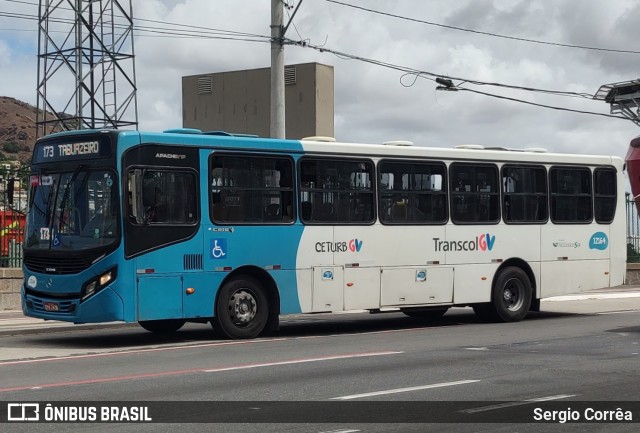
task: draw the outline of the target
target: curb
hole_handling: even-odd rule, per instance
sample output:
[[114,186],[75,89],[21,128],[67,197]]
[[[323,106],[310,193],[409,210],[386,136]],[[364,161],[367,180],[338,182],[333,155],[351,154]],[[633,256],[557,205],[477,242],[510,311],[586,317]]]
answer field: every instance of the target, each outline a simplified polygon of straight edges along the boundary
[[[50,326],[46,323],[39,324],[34,324],[16,325],[4,330],[0,329],[0,336],[21,335],[34,335],[39,334],[62,333],[72,331],[87,331],[103,329],[110,329],[127,328],[140,327],[137,323],[123,323],[87,324],[74,324]],[[22,326],[34,326],[26,328]]]

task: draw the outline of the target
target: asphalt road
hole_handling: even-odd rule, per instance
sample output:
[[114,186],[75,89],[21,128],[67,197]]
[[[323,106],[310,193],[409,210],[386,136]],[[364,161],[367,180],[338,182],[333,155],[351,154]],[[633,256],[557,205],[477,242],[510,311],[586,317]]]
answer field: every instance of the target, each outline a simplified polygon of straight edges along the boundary
[[[223,403],[205,403],[204,410],[199,402],[245,402],[225,409],[225,419],[237,424],[96,424],[90,430],[164,431],[383,432],[428,431],[452,432],[575,431],[640,432],[640,297],[618,299],[543,301],[543,313],[532,313],[525,322],[509,324],[487,324],[478,321],[469,309],[453,309],[442,319],[431,323],[409,318],[400,313],[370,314],[310,315],[283,318],[281,331],[272,336],[250,341],[226,341],[218,339],[206,325],[190,325],[172,336],[159,337],[136,327],[66,330],[44,329],[37,333],[0,335],[0,402],[40,401],[115,402],[187,401],[193,404],[169,404],[152,415],[175,417],[180,421],[220,409]],[[578,408],[581,400],[598,407],[598,401],[632,401],[622,408],[630,411],[636,424],[521,424],[533,421],[534,409],[547,399],[557,409]],[[404,416],[428,417],[428,410],[441,410],[434,402],[457,401],[449,410],[459,422],[482,417],[482,423],[405,424],[396,420]],[[87,424],[10,424],[10,431],[87,431]],[[274,423],[250,422],[269,412]],[[387,416],[393,423],[375,424],[364,421]],[[501,421],[510,416],[517,422],[484,423],[489,420]],[[276,423],[291,420],[292,414],[298,415],[297,423]],[[264,402],[279,402],[275,408]]]

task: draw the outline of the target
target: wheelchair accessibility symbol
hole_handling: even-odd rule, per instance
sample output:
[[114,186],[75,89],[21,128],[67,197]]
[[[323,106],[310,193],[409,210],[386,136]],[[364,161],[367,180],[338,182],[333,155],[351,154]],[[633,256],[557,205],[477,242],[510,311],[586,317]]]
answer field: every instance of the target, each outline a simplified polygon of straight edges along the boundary
[[211,258],[216,259],[225,259],[227,252],[227,239],[212,239],[211,242]]

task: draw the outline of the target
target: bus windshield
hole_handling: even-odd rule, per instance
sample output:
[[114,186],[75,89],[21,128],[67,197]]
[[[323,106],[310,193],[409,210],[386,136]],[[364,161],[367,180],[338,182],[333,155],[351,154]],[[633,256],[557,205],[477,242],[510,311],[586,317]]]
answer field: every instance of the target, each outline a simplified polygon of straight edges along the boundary
[[119,236],[117,193],[117,177],[114,171],[103,169],[89,169],[81,164],[72,172],[44,172],[30,175],[30,197],[25,248],[39,250],[83,250],[106,246],[116,242]]

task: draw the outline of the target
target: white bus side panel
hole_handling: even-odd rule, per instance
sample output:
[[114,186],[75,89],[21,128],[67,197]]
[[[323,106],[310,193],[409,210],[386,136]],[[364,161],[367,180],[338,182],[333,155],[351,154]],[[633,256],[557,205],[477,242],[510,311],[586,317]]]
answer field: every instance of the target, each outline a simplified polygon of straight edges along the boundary
[[[540,271],[539,263],[540,259],[540,225],[509,225],[501,223],[494,225],[477,226],[473,225],[447,225],[447,242],[453,241],[459,244],[449,246],[449,250],[446,254],[446,264],[455,268],[454,289],[454,304],[482,303],[491,301],[492,284],[496,271],[505,261],[515,258],[525,261],[531,269],[536,280],[535,286],[538,286]],[[458,246],[467,247],[466,251],[461,251]]]
[[[378,223],[371,226],[335,226],[335,242],[346,243],[347,248],[342,248],[334,254],[334,263],[345,266],[344,309],[376,309],[382,306],[439,303],[450,303],[452,298],[452,280],[447,273],[442,271],[426,272],[426,282],[418,283],[419,289],[412,287],[417,292],[409,294],[408,287],[416,285],[416,272],[429,269],[428,263],[444,263],[445,252],[435,252],[433,245],[433,237],[444,237],[445,226],[423,226],[383,225]],[[399,268],[411,268],[406,275],[392,272],[385,277],[386,269]],[[440,293],[441,287],[446,292]]]
[[380,278],[381,276],[379,267],[353,267],[344,269],[344,310],[369,309],[377,309],[380,305]]
[[[305,313],[313,311],[314,284],[314,268],[333,267],[334,265],[332,248],[334,250],[333,239],[333,232],[334,228],[330,226],[306,226],[299,243],[296,260],[297,286],[301,312]],[[322,284],[315,288],[316,298],[317,296],[316,305],[323,300],[323,295],[321,295],[322,288],[329,288],[330,284],[322,285]]]
[[[610,243],[609,252],[611,260],[610,279],[610,286],[617,286],[623,284],[626,279],[627,241],[626,236],[626,206],[624,193],[627,179],[623,176],[618,176],[618,183],[617,187],[618,195],[616,212],[613,223],[609,227],[609,237]],[[621,171],[620,167],[617,169]]]
[[567,262],[546,262],[542,264],[542,298],[574,293],[608,286],[609,280],[607,273],[609,269],[609,264],[608,260],[579,260]]
[[378,223],[371,226],[335,226],[335,241],[347,242],[347,250],[335,253],[335,264],[348,265],[355,262],[364,267],[375,266],[424,266],[435,261],[443,264],[445,260],[445,251],[435,252],[433,238],[444,238],[446,225],[429,226],[425,225],[421,226],[383,225]]
[[385,307],[428,304],[451,304],[453,299],[453,267],[429,267],[405,267],[383,268],[381,275],[381,305]]
[[343,268],[340,266],[319,266],[313,268],[313,284],[312,307],[312,312],[324,312],[339,311],[343,310]]
[[[610,251],[609,242],[609,225],[588,224],[584,225],[576,224],[557,225],[550,224],[543,226],[541,239],[542,265],[541,298],[579,292],[609,286],[610,263],[609,258]],[[602,239],[607,239],[606,244]]]
[[460,266],[455,272],[455,279],[454,284],[455,288],[454,295],[454,303],[459,304],[465,304],[489,302],[491,297],[491,289],[493,276],[499,264],[478,264],[474,265],[468,264]]

